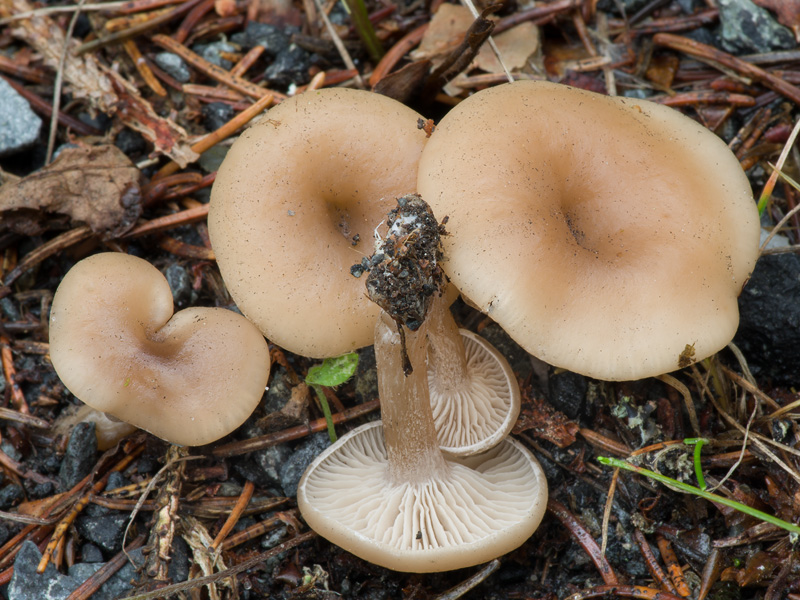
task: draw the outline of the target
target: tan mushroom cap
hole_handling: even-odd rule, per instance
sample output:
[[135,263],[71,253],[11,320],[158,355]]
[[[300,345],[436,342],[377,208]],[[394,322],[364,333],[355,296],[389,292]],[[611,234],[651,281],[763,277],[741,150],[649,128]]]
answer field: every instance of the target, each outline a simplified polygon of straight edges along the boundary
[[464,458],[447,459],[447,478],[391,484],[387,475],[387,455],[380,422],[365,425],[347,434],[316,458],[300,481],[297,498],[303,517],[314,530],[327,539],[365,560],[394,570],[421,573],[457,569],[482,563],[515,549],[532,535],[542,518],[547,504],[547,484],[540,466],[522,445],[509,437],[486,453]]
[[268,377],[270,364],[268,347],[260,332],[241,315],[220,308],[188,308],[173,314],[173,298],[165,278],[157,269],[142,259],[118,253],[105,253],[92,256],[77,263],[62,280],[53,299],[50,321],[50,355],[55,370],[68,389],[83,402],[173,443],[183,445],[202,445],[219,439],[243,423],[260,402]]
[[[238,307],[273,342],[295,353],[318,358],[337,355],[372,344],[373,329],[380,310],[365,296],[363,280],[350,276],[350,267],[372,252],[373,232],[393,206],[396,197],[415,190],[418,159],[427,138],[417,125],[420,115],[400,103],[382,95],[350,89],[327,89],[303,93],[270,110],[265,118],[245,132],[231,148],[216,177],[208,220],[210,235],[222,275]],[[353,245],[355,235],[361,240]]]
[[715,353],[729,342],[738,327],[737,296],[753,268],[758,252],[759,220],[749,183],[735,157],[718,137],[673,109],[644,101],[610,97],[546,82],[516,82],[478,92],[445,115],[422,154],[417,189],[438,215],[447,215],[450,235],[444,238],[445,270],[462,294],[497,322],[529,352],[554,365],[601,379],[625,381],[668,372]]
[[468,330],[460,329],[459,333],[462,339],[466,354],[466,371],[461,385],[450,385],[440,379],[429,365],[428,381],[432,411],[440,449],[449,455],[467,456],[483,452],[495,446],[508,435],[516,422],[520,409],[520,390],[512,369],[503,356],[483,338]]

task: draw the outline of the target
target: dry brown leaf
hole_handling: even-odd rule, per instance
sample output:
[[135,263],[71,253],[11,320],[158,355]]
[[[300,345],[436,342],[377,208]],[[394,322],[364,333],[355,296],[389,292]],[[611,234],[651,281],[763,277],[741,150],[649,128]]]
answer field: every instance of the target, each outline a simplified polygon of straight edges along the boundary
[[[109,115],[116,114],[125,125],[139,132],[155,146],[156,151],[164,154],[183,167],[199,158],[189,145],[185,130],[173,122],[157,115],[150,104],[140,96],[137,89],[114,71],[102,67],[92,55],[75,56],[74,52],[79,44],[74,40],[70,40],[62,74],[65,82],[69,84],[74,97],[88,99],[93,107]],[[18,20],[11,33],[40,53],[45,63],[55,71],[58,67],[65,42],[64,33],[58,25],[46,15],[39,14],[30,18]],[[0,14],[5,17],[29,12],[35,7],[26,0],[0,0]]]
[[[431,20],[430,24],[417,50],[411,54],[414,59],[431,59],[436,66],[442,57],[457,47],[463,39],[465,34],[475,19],[466,7],[455,4],[444,3],[439,8]],[[538,50],[539,44],[538,27],[527,21],[493,37],[507,67],[512,70],[524,67],[528,58]],[[489,73],[496,73],[504,71],[489,46],[483,46],[480,51],[473,65]]]
[[15,183],[9,183],[0,187],[0,230],[7,229],[28,235],[35,235],[46,229],[56,215],[67,216],[75,223],[86,223],[94,231],[107,237],[117,237],[132,227],[141,213],[140,172],[121,150],[112,145],[64,149],[53,163]]

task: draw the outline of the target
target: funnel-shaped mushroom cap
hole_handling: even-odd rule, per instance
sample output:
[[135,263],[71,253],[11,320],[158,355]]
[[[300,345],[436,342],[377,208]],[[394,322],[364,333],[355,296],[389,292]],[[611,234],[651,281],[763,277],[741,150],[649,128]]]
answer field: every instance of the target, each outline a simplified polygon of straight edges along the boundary
[[268,348],[259,331],[241,315],[220,308],[189,308],[174,314],[172,294],[166,280],[158,270],[144,260],[123,254],[106,253],[92,256],[76,264],[61,281],[53,300],[50,322],[50,355],[55,370],[68,389],[83,402],[175,444],[202,445],[219,439],[243,423],[260,401],[267,381],[270,365]]
[[716,352],[730,341],[738,325],[737,297],[757,258],[760,224],[749,184],[736,158],[715,135],[673,109],[639,100],[609,97],[546,82],[516,82],[481,91],[461,103],[444,117],[423,151],[417,189],[438,215],[448,215],[444,270],[464,295],[503,327],[521,346],[548,363],[601,379],[614,380],[636,379],[675,370]]
[[428,367],[428,381],[432,411],[440,448],[449,455],[466,456],[483,452],[496,445],[508,435],[516,422],[520,409],[520,391],[513,371],[503,356],[487,341],[468,330],[459,329],[466,354],[466,369],[464,380],[455,385],[449,385],[436,375],[436,370]]
[[219,170],[213,189],[209,220],[210,235],[222,275],[238,307],[273,342],[293,352],[319,358],[337,355],[371,344],[379,309],[365,296],[363,280],[351,276],[350,267],[372,252],[373,232],[394,205],[395,198],[415,190],[418,159],[427,138],[417,125],[420,115],[400,103],[382,95],[350,89],[327,89],[300,94],[271,109],[265,118],[237,139]]
[[542,518],[547,504],[547,484],[539,465],[521,444],[508,438],[484,454],[463,458],[447,459],[447,477],[425,482],[391,484],[387,475],[387,455],[380,423],[370,423],[350,432],[323,452],[306,471],[298,487],[298,504],[307,523],[323,537],[370,562],[398,571],[433,572],[456,569],[483,563],[515,549],[532,535]]

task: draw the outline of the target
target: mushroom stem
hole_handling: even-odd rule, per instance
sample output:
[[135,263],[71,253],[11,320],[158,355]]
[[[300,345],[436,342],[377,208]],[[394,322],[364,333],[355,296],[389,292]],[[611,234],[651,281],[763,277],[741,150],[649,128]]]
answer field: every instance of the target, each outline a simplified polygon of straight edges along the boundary
[[470,379],[467,364],[466,352],[463,341],[444,295],[434,296],[428,315],[428,353],[429,368],[442,389],[460,391],[468,388]]
[[404,375],[400,335],[394,320],[383,310],[375,329],[375,350],[385,443],[388,455],[388,476],[392,484],[419,483],[444,475],[448,467],[440,450],[433,419],[428,386],[426,363],[428,326],[427,321],[416,331],[405,330],[406,351],[413,370],[409,375]]

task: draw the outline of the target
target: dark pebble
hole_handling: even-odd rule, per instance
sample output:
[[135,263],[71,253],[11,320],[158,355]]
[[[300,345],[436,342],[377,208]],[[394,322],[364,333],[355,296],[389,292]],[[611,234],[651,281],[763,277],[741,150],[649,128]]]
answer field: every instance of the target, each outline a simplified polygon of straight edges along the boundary
[[176,306],[182,307],[191,301],[192,295],[191,278],[186,268],[179,264],[173,263],[166,269],[165,274],[168,283]]
[[719,33],[721,45],[723,49],[734,54],[751,53],[762,53],[784,49],[792,49],[796,46],[796,42],[791,31],[777,22],[767,10],[756,5],[750,0],[718,0],[720,24]]
[[374,400],[378,398],[377,375],[376,361],[373,346],[369,346],[359,350],[359,360],[357,368],[353,378],[354,390],[355,396],[359,404],[365,402]]
[[101,550],[96,545],[89,543],[84,543],[81,548],[81,561],[88,563],[92,563],[103,562],[103,555]]
[[221,53],[226,52],[236,52],[237,48],[228,42],[221,41],[208,44],[196,44],[191,49],[207,61],[228,71],[233,65],[229,60],[222,58]]
[[286,496],[292,497],[296,496],[298,484],[303,474],[312,461],[326,448],[331,444],[327,431],[312,435],[300,445],[284,463],[280,469],[280,478],[281,486]]
[[788,253],[762,256],[758,261],[751,277],[739,298],[740,324],[734,342],[743,352],[753,373],[757,378],[767,380],[774,385],[795,386],[800,384],[800,335],[800,256]]
[[70,576],[59,573],[51,562],[41,575],[36,572],[41,556],[36,544],[31,541],[25,541],[22,545],[14,563],[14,571],[8,589],[8,600],[62,600],[67,598],[82,582]]
[[168,52],[162,52],[155,55],[154,59],[157,65],[173,78],[180,83],[188,83],[191,79],[191,73],[188,67],[181,57],[176,54]]
[[59,480],[64,491],[70,489],[91,472],[95,464],[95,456],[97,452],[97,441],[94,422],[84,422],[76,425],[72,430],[65,454],[59,470]]
[[277,54],[274,60],[267,68],[264,73],[264,77],[270,85],[277,87],[285,88],[292,84],[301,85],[307,83],[310,79],[308,71],[311,63],[309,53],[303,49],[296,45],[292,44],[286,49]]
[[97,546],[106,553],[113,554],[120,551],[125,528],[130,517],[129,513],[111,510],[96,506],[90,506],[76,519],[76,529],[82,539]]
[[285,33],[283,29],[271,24],[250,21],[245,28],[244,35],[243,45],[250,48],[260,45],[264,48],[267,55],[273,57],[289,47],[290,43],[290,36]]
[[586,398],[588,386],[586,378],[579,374],[568,371],[552,373],[548,379],[548,398],[551,405],[571,419],[576,419],[586,412]]
[[202,112],[205,126],[208,131],[214,131],[225,125],[228,121],[232,119],[235,113],[233,107],[228,104],[220,102],[214,102],[202,106]]
[[0,509],[5,510],[24,500],[25,495],[23,488],[19,485],[11,483],[0,488]]
[[292,454],[291,449],[285,444],[274,445],[254,453],[255,461],[259,468],[261,477],[266,480],[267,487],[274,489],[281,489],[281,468],[289,459]]
[[114,142],[115,146],[121,150],[125,154],[129,157],[139,157],[147,151],[147,143],[140,133],[123,127],[117,135]]

